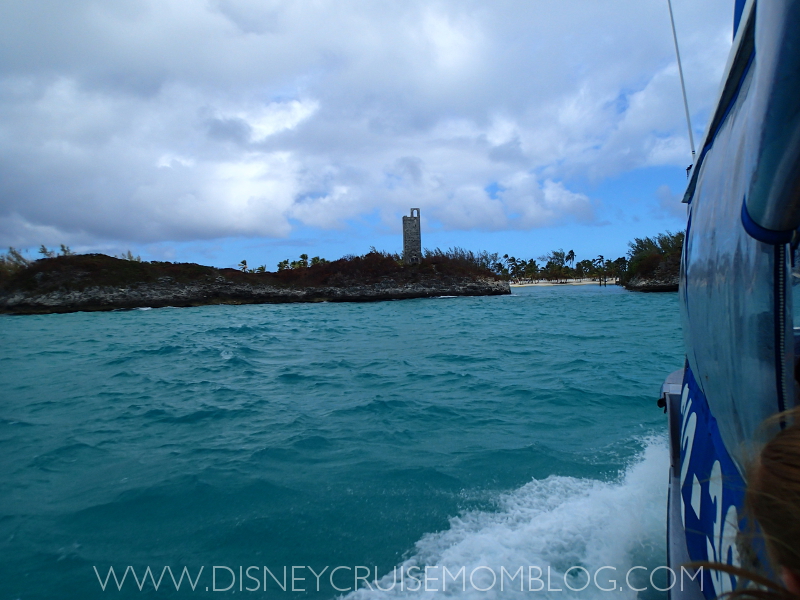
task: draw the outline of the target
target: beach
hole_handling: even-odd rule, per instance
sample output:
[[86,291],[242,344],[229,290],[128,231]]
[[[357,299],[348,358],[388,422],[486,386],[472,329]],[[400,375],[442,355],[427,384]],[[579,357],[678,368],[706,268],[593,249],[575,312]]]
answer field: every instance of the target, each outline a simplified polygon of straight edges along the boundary
[[[565,283],[558,283],[543,281],[536,283],[510,283],[511,288],[532,287],[543,287],[570,286],[593,285],[598,286],[599,282],[589,280],[577,281],[571,280]],[[609,279],[606,285],[616,285],[615,281]]]

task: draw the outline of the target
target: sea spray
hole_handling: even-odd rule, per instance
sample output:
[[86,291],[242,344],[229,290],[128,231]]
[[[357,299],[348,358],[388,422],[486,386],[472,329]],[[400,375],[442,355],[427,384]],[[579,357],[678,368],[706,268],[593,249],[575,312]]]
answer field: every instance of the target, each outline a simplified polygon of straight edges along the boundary
[[556,476],[535,480],[512,492],[499,496],[495,511],[471,511],[451,519],[448,530],[426,535],[416,543],[414,555],[380,580],[349,595],[347,600],[364,600],[386,595],[410,599],[436,590],[465,599],[516,596],[535,592],[559,597],[608,598],[609,587],[614,590],[613,597],[635,598],[641,588],[665,588],[664,575],[649,581],[649,574],[664,564],[665,500],[667,491],[668,447],[664,437],[650,437],[642,452],[617,480],[609,482],[590,479]]

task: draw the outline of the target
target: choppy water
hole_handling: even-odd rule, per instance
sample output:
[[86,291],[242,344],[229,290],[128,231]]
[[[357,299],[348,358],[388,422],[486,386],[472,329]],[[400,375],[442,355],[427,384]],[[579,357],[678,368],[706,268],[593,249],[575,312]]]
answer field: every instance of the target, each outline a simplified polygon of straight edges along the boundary
[[[337,595],[328,574],[335,566],[370,568],[388,588],[393,567],[474,568],[535,566],[561,573],[571,566],[628,568],[663,564],[666,479],[665,415],[654,406],[661,381],[684,362],[676,294],[640,294],[589,286],[568,288],[523,288],[509,297],[433,299],[375,303],[213,307],[0,318],[0,598],[187,597],[243,593],[262,598],[331,598]],[[158,577],[166,565],[200,579],[194,593],[186,581],[177,595],[168,573],[157,592],[149,581],[140,593],[130,572],[121,592],[111,579],[104,593],[94,569],[105,579],[111,566],[120,577],[130,564],[139,578],[149,565]],[[490,571],[483,569],[465,586],[448,586],[449,595],[487,599],[519,594],[519,590],[480,592]],[[357,596],[422,596],[410,579],[388,592],[360,589]],[[300,569],[292,592],[291,566],[329,567],[316,593],[313,574]],[[552,597],[609,597],[591,587],[581,592],[551,593]],[[342,568],[333,580],[341,589],[353,585],[353,572]],[[288,568],[288,591],[267,576],[264,592],[263,567],[281,579]],[[257,566],[254,579],[240,578],[239,567]]]

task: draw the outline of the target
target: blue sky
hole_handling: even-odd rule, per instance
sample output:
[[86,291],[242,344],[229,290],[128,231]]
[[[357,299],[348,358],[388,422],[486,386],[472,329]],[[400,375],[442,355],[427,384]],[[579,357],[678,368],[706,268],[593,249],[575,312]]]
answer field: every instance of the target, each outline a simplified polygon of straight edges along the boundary
[[[573,249],[579,258],[623,256],[630,239],[683,228],[685,213],[679,203],[690,155],[666,0],[562,0],[555,2],[412,0],[406,2],[242,0],[76,0],[70,3],[46,0],[0,5],[0,245],[27,248],[65,243],[79,251],[117,253],[130,249],[144,258],[234,266],[242,259],[274,269],[278,261],[305,253],[331,259],[376,248],[400,251],[400,217],[413,206],[422,209],[424,247],[460,246],[534,258],[556,248]],[[673,0],[697,141],[701,138],[730,47],[733,2]]]

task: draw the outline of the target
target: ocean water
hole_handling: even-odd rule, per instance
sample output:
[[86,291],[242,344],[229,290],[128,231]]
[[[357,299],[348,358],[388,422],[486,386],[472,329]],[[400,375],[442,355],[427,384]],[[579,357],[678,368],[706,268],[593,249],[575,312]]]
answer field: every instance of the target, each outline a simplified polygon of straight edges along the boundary
[[[562,592],[539,590],[540,597],[665,597],[650,586],[646,575],[664,562],[667,467],[666,416],[655,405],[662,379],[684,363],[676,294],[636,294],[613,287],[521,288],[508,297],[428,299],[372,303],[223,306],[0,318],[0,598],[204,597],[236,594],[261,598],[358,598],[424,596],[444,586],[449,597],[486,598],[527,595],[542,582]],[[616,579],[614,593],[600,591],[594,582],[581,592],[564,589],[564,572],[578,565],[591,575],[606,565],[598,580]],[[525,574],[500,589],[501,568],[512,575],[522,566]],[[579,589],[587,577],[573,568],[566,580]],[[645,566],[629,578],[642,593],[622,585],[630,566]],[[454,574],[464,567],[464,583],[447,579],[443,568]]]

